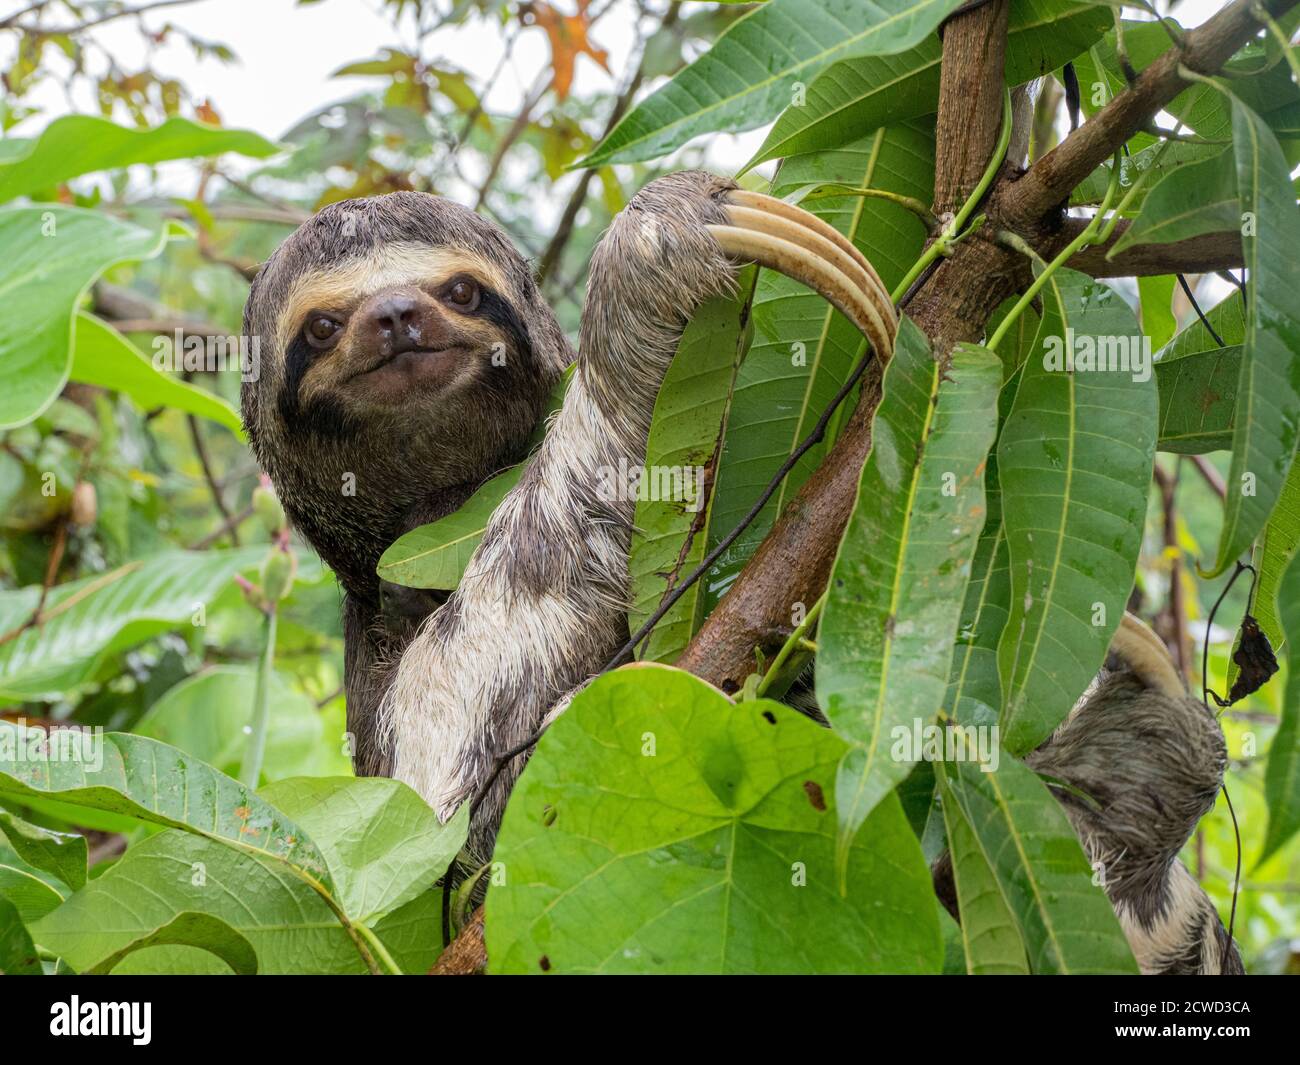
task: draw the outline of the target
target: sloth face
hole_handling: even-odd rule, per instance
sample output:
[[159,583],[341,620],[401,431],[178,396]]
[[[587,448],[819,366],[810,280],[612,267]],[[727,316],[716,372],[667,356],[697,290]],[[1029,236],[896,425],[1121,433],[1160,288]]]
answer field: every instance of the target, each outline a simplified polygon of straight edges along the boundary
[[245,306],[244,334],[259,341],[261,376],[242,385],[241,406],[251,445],[297,527],[330,563],[358,588],[374,583],[373,560],[431,496],[444,489],[468,489],[520,457],[543,411],[549,391],[573,355],[554,315],[538,293],[529,266],[498,227],[456,203],[421,193],[398,193],[330,204],[292,234],[262,266]]
[[562,340],[532,281],[528,266],[495,226],[462,207],[433,196],[405,193],[335,204],[317,214],[278,248],[256,281],[246,309],[246,331],[260,337],[265,379],[244,391],[245,412],[252,437],[359,439],[376,426],[419,438],[439,433],[452,442],[471,418],[487,417],[510,399],[528,398],[563,365]]
[[313,408],[324,404],[360,415],[378,415],[429,403],[508,375],[512,363],[522,368],[534,360],[529,337],[505,278],[487,260],[465,249],[431,248],[407,244],[386,247],[381,258],[371,255],[299,279],[285,309],[276,348],[284,352],[284,374],[279,401],[287,421],[296,416],[310,418]]

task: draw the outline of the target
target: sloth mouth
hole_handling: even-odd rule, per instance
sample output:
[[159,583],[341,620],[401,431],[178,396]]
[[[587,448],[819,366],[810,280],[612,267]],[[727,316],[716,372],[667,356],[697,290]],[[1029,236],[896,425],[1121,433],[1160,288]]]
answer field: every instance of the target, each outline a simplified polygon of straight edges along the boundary
[[463,352],[461,346],[454,345],[445,347],[422,347],[405,349],[382,357],[365,368],[351,375],[350,380],[364,379],[388,371],[405,376],[415,376],[427,371],[445,369],[445,364],[448,360],[444,357]]

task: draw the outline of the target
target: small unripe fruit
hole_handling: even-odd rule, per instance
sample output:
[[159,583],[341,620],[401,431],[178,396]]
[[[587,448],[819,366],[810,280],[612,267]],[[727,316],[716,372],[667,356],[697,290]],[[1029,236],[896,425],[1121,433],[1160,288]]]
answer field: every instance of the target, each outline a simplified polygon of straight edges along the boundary
[[286,515],[280,502],[272,490],[263,486],[259,486],[252,492],[252,501],[255,512],[263,524],[269,534],[273,536],[285,527],[287,523]]
[[263,595],[268,605],[276,603],[287,596],[294,582],[296,574],[296,559],[292,552],[275,549],[269,554],[263,563],[260,576]]

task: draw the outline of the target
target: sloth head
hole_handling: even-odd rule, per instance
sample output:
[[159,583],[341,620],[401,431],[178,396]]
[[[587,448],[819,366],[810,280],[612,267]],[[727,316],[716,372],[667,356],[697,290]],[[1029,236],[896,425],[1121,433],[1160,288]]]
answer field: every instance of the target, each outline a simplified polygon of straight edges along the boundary
[[453,495],[452,507],[487,476],[518,458],[543,410],[549,390],[573,355],[553,314],[538,292],[528,265],[497,226],[455,203],[427,194],[403,192],[333,204],[323,209],[288,238],[261,268],[245,306],[244,333],[259,340],[260,374],[242,387],[242,412],[253,450],[275,484],[292,520],[353,591],[366,592],[373,582],[373,563],[413,510],[435,511],[438,493]]

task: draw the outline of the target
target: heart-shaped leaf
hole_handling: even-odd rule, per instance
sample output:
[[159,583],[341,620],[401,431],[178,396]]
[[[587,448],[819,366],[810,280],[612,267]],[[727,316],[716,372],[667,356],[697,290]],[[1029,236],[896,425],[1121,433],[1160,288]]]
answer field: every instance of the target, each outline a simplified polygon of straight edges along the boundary
[[690,674],[657,665],[641,665],[601,677],[580,694],[545,734],[513,794],[497,842],[498,877],[487,896],[488,961],[492,972],[623,973],[938,972],[942,946],[927,867],[895,797],[890,797],[871,814],[849,852],[846,892],[835,869],[836,829],[832,782],[846,745],[834,735],[781,704],[760,700],[737,705]]

